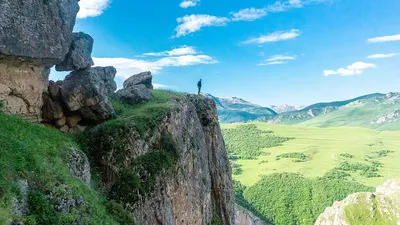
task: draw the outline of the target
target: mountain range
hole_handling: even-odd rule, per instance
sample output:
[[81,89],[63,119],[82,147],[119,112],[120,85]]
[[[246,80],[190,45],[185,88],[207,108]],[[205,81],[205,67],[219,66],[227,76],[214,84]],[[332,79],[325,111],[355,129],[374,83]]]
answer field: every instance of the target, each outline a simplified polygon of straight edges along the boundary
[[377,93],[362,96],[347,100],[341,101],[317,103],[306,107],[301,106],[297,107],[288,105],[264,107],[236,97],[226,98],[218,98],[208,94],[207,96],[213,98],[217,103],[220,120],[221,123],[231,123],[257,121],[279,124],[307,126],[321,127],[342,126],[354,126],[371,128],[383,130],[395,130],[400,128],[400,93],[392,93],[385,94]]

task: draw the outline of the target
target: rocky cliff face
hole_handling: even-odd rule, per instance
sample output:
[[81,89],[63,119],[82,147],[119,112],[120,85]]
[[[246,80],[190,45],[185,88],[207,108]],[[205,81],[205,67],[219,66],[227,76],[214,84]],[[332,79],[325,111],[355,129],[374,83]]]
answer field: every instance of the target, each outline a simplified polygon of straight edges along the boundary
[[235,225],[262,225],[266,224],[262,222],[261,219],[258,218],[248,211],[244,209],[239,206],[236,206],[235,209]]
[[396,225],[400,223],[400,180],[390,180],[382,186],[377,188],[375,193],[358,193],[350,195],[344,201],[335,202],[333,206],[326,209],[323,214],[320,215],[315,224],[316,225],[355,225],[362,224],[366,225],[371,224],[375,224]]
[[63,61],[65,56],[68,52],[72,38],[72,30],[74,26],[77,12],[79,11],[78,0],[22,0],[18,1],[10,0],[1,0],[0,5],[0,100],[4,102],[6,112],[19,115],[31,120],[40,121],[41,117],[42,93],[47,86],[48,76],[50,72],[50,67],[57,63]]
[[[102,189],[110,198],[125,205],[136,217],[138,224],[227,224],[234,224],[234,201],[230,166],[218,122],[215,101],[197,96],[175,96],[168,106],[173,107],[160,117],[160,122],[151,129],[141,130],[149,125],[139,124],[147,118],[140,118],[135,115],[130,116],[123,120],[118,120],[103,124],[89,131],[90,149],[91,155],[95,161],[95,166],[100,172]],[[150,114],[161,107],[156,105],[145,114]],[[155,114],[160,115],[161,111]]]

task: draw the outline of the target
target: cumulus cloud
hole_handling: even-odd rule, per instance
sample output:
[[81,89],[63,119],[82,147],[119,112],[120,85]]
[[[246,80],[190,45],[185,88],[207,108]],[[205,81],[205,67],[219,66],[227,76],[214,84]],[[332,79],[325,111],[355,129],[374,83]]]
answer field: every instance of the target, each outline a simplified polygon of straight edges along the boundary
[[181,2],[179,6],[182,8],[187,8],[196,6],[200,1],[201,0],[185,0]]
[[266,7],[267,11],[270,12],[283,12],[289,9],[294,8],[299,8],[303,7],[303,3],[312,3],[310,2],[303,2],[300,0],[290,0],[285,2],[277,1],[273,4]]
[[289,31],[277,31],[267,35],[262,36],[255,38],[251,38],[241,43],[246,44],[261,44],[265,43],[282,41],[287,40],[294,39],[299,36],[300,36],[300,31],[296,29],[293,29]]
[[245,8],[247,9],[243,9],[238,12],[231,12],[232,16],[233,16],[232,20],[235,21],[253,21],[258,19],[267,15],[267,12],[265,8],[261,9],[251,8]]
[[197,53],[194,47],[188,46],[181,46],[183,47],[176,48],[169,51],[155,52],[145,53],[142,55],[147,56],[173,56],[188,55],[192,55]]
[[184,36],[191,33],[198,31],[203,27],[218,26],[224,26],[230,21],[228,18],[224,17],[218,17],[210,15],[202,14],[193,14],[191,15],[187,15],[183,17],[178,18],[177,21],[179,25],[175,28],[176,34],[175,38],[176,37]]
[[77,18],[81,18],[94,17],[101,15],[104,11],[109,5],[111,1],[112,0],[80,0],[79,3],[80,9],[77,15]]
[[126,79],[135,74],[145,71],[150,71],[154,74],[158,73],[165,68],[170,67],[179,67],[196,65],[205,64],[214,64],[219,62],[212,57],[207,55],[176,55],[174,56],[168,56],[160,58],[156,60],[143,60],[139,59],[119,58],[99,58],[93,57],[94,62],[96,66],[114,66],[117,70],[117,76],[121,77]]
[[355,75],[362,74],[365,69],[374,68],[376,68],[376,65],[374,64],[362,62],[357,62],[350,65],[345,68],[340,68],[337,70],[324,70],[324,76],[338,75],[341,76],[350,76]]
[[382,58],[388,58],[393,57],[399,55],[399,53],[392,53],[388,54],[374,54],[366,57],[369,58],[375,59]]
[[367,42],[372,43],[390,42],[395,41],[400,41],[400,34],[395,34],[397,35],[385,36],[377,37],[368,39]]

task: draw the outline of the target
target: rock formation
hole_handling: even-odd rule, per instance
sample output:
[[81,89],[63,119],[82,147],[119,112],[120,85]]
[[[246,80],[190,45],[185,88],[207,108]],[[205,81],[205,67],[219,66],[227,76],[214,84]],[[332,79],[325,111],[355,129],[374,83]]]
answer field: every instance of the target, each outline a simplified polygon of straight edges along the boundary
[[151,72],[145,72],[135,75],[134,75],[127,79],[124,83],[124,88],[120,90],[117,91],[117,95],[123,100],[130,104],[136,104],[149,101],[152,97],[152,92],[151,92],[153,88],[152,81],[152,77]]
[[335,202],[332,207],[327,208],[319,217],[314,225],[353,225],[364,224],[362,225],[375,224],[396,225],[400,223],[400,180],[391,180],[386,182],[383,186],[377,188],[375,193],[360,193],[352,194],[342,201]]
[[19,1],[9,0],[0,1],[0,101],[3,101],[7,113],[20,115],[30,120],[41,121],[42,93],[47,84],[49,69],[53,65],[62,61],[68,52],[72,37],[72,31],[79,8],[77,0],[60,0],[57,4],[46,1],[37,1],[23,0]]
[[73,39],[69,51],[64,60],[64,61],[59,64],[55,67],[57,71],[70,71],[89,68],[94,65],[91,55],[93,47],[94,39],[89,35],[81,32],[79,33],[73,33]]
[[234,224],[234,200],[230,165],[218,121],[215,102],[211,99],[195,96],[184,96],[171,101],[174,106],[154,129],[142,130],[144,125],[136,125],[141,121],[135,121],[131,119],[112,121],[108,124],[102,124],[88,131],[88,137],[91,157],[95,160],[94,165],[101,174],[101,188],[107,194],[109,198],[122,203],[129,208],[141,225],[164,224],[209,224],[213,221],[220,221],[226,225]]
[[239,206],[236,206],[235,209],[235,225],[266,225],[260,219],[245,209]]

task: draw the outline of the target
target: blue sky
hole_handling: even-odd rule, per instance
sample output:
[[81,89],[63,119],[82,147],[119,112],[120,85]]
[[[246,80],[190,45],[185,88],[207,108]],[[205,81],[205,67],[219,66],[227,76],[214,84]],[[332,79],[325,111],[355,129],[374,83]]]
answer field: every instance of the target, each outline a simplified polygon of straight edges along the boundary
[[[124,79],[138,72],[150,70],[154,75],[154,84],[174,90],[195,93],[197,80],[203,78],[203,91],[219,97],[237,96],[261,105],[281,104],[308,105],[316,102],[342,100],[376,92],[400,91],[400,1],[396,0],[242,0],[156,0],[149,1],[128,0],[80,0],[81,10],[78,15],[75,31],[82,31],[91,35],[95,41],[93,55],[95,64],[99,66],[113,65],[118,69],[116,81],[120,87]],[[52,71],[51,79],[62,79],[65,74]]]

